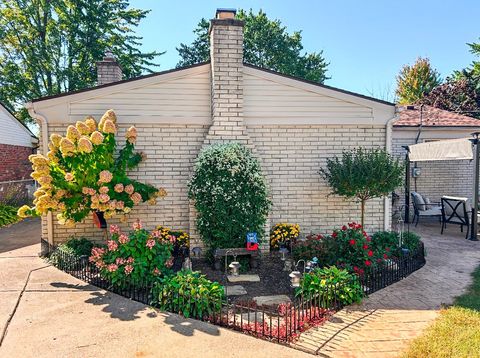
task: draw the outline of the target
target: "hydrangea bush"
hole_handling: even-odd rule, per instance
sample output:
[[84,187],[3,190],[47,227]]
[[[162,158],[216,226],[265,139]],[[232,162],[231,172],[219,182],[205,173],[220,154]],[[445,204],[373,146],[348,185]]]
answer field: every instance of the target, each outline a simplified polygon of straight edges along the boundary
[[193,176],[189,184],[189,197],[194,200],[197,213],[197,227],[202,239],[211,253],[214,248],[232,248],[245,246],[247,232],[257,232],[260,239],[262,235],[270,204],[267,191],[267,185],[258,161],[252,154],[249,149],[237,143],[225,143],[223,144],[214,144],[203,149],[195,165]]
[[21,217],[45,214],[49,211],[56,211],[59,223],[71,226],[85,218],[92,211],[103,212],[106,219],[118,214],[127,215],[133,206],[145,201],[153,203],[156,197],[162,197],[166,195],[166,191],[131,179],[127,176],[127,170],[134,168],[144,159],[141,154],[134,151],[134,147],[137,137],[137,131],[133,126],[128,129],[125,136],[125,146],[115,155],[117,148],[115,136],[117,129],[117,119],[113,110],[109,110],[102,116],[98,125],[93,117],[88,117],[83,121],[79,121],[74,125],[68,125],[65,138],[55,133],[50,136],[49,151],[46,156],[39,154],[29,156],[33,169],[32,177],[41,185],[35,193],[34,207],[22,206],[17,213]]
[[93,247],[89,260],[97,266],[100,270],[101,276],[108,279],[114,284],[122,284],[126,282],[133,282],[147,284],[153,282],[159,278],[172,273],[173,258],[172,253],[174,241],[172,238],[164,238],[159,230],[154,230],[150,232],[142,227],[141,222],[137,220],[133,225],[133,230],[127,234],[122,232],[117,225],[110,225],[111,238],[107,240],[106,247]]

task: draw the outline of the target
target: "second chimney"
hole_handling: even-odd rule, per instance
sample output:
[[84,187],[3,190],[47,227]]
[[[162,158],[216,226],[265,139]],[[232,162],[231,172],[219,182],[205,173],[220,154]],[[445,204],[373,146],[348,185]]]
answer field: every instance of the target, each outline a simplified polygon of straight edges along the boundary
[[96,63],[97,67],[97,84],[100,85],[121,81],[123,76],[122,69],[118,62],[116,60],[112,52],[107,51],[102,61],[99,61]]

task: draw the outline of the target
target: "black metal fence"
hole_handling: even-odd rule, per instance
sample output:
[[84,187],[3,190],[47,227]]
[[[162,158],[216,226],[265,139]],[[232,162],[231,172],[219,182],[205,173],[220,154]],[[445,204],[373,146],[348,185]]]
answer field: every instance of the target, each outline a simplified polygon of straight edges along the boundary
[[[193,314],[189,317],[232,329],[261,338],[283,343],[288,343],[295,339],[299,333],[314,325],[320,324],[336,311],[343,307],[342,300],[338,298],[343,287],[327,287],[322,291],[308,297],[303,296],[295,298],[291,303],[272,307],[258,306],[253,302],[231,303],[226,300],[211,303],[207,315],[203,309],[199,314]],[[156,292],[151,282],[117,282],[113,284],[100,275],[100,270],[93,264],[89,262],[87,256],[79,257],[56,248],[49,247],[50,254],[48,259],[58,268],[88,283],[145,304],[152,304],[159,299],[153,296]],[[365,294],[370,294],[404,278],[425,264],[424,248],[422,243],[417,250],[397,258],[390,259],[381,267],[376,268],[358,279]],[[182,314],[183,307],[195,305],[195,298],[184,294],[177,297],[177,304],[170,305],[169,312]]]

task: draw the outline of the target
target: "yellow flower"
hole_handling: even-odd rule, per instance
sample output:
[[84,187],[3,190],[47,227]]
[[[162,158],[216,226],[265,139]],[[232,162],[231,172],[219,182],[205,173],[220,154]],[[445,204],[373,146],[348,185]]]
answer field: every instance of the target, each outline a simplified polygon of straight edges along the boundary
[[47,158],[41,154],[33,154],[35,155],[30,155],[29,158],[28,158],[31,163],[36,166],[48,166],[49,162],[48,158]]
[[104,139],[104,138],[103,134],[97,131],[95,131],[91,134],[90,138],[91,142],[96,145],[98,145],[102,143]]
[[43,185],[47,185],[51,183],[53,179],[52,178],[52,177],[48,175],[44,175],[37,180],[39,184],[43,186]]
[[165,197],[169,194],[167,192],[164,188],[160,188],[154,195],[156,197],[164,198]]
[[37,198],[47,193],[45,191],[41,189],[37,189],[34,193],[35,194],[33,194],[35,198]]
[[78,144],[78,149],[80,152],[89,153],[93,150],[93,148],[92,144],[87,136],[83,136],[79,139]]
[[68,228],[74,228],[76,226],[74,221],[71,219],[67,219],[65,222],[65,226]]
[[115,123],[110,120],[106,120],[103,126],[102,132],[103,131],[105,133],[115,133],[116,131]]
[[105,123],[105,121],[109,120],[113,122],[114,124],[117,122],[117,118],[115,113],[113,109],[108,109],[101,118],[100,123]]
[[31,210],[29,206],[25,205],[23,205],[18,209],[17,214],[20,218],[25,218],[31,215],[29,215],[30,210]]
[[95,120],[92,116],[87,116],[85,120],[85,123],[89,129],[89,131],[90,133],[95,131],[97,127],[97,124]]
[[75,126],[78,131],[81,135],[89,134],[90,132],[90,130],[86,123],[85,123],[81,121],[77,121]]
[[62,138],[60,142],[60,150],[64,157],[72,154],[74,152],[75,148],[74,144],[70,139],[66,138]]
[[80,133],[75,126],[71,125],[70,124],[67,128],[67,133],[66,137],[72,141],[73,141],[77,140],[80,136]]
[[58,163],[58,159],[56,155],[56,151],[52,151],[52,150],[48,152],[47,151],[47,156],[50,161],[56,164]]
[[56,215],[58,221],[60,225],[65,225],[66,220],[63,215],[63,214],[60,213]]
[[137,131],[135,127],[133,126],[131,126],[127,131],[125,135],[126,138],[128,142],[134,144],[137,138]]
[[60,142],[62,138],[63,137],[58,134],[54,133],[50,135],[50,140],[54,147],[58,148],[60,146]]

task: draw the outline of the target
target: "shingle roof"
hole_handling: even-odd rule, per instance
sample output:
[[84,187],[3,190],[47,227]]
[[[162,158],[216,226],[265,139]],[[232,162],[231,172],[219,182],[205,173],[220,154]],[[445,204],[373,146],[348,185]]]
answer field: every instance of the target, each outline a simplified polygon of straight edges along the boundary
[[424,104],[422,114],[419,105],[413,106],[398,106],[399,119],[395,121],[393,125],[396,127],[418,127],[422,120],[422,126],[427,127],[480,127],[480,120],[475,118],[452,112],[425,105]]

